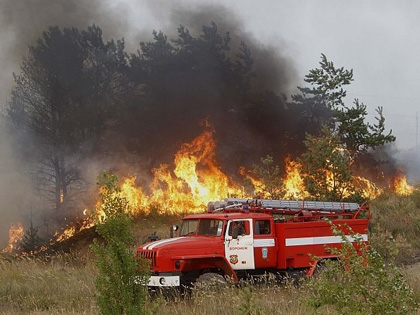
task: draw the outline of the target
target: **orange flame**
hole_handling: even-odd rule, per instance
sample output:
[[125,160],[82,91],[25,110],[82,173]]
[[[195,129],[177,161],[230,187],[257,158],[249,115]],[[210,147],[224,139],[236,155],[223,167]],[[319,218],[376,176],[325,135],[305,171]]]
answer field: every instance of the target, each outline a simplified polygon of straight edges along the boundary
[[22,224],[21,223],[17,223],[17,224],[11,226],[9,230],[9,241],[7,247],[2,250],[3,253],[12,253],[16,250],[17,250],[19,242],[23,239],[24,233],[24,229]]
[[[243,187],[230,179],[224,174],[216,161],[215,154],[216,143],[213,138],[213,132],[208,124],[205,131],[189,143],[184,143],[174,157],[174,165],[163,164],[152,170],[153,178],[149,186],[144,188],[137,185],[135,176],[124,179],[120,189],[119,196],[125,198],[130,206],[126,209],[130,215],[148,214],[153,208],[162,213],[190,213],[199,212],[205,209],[208,202],[230,197],[253,198],[245,192]],[[288,157],[285,161],[285,175],[283,181],[284,199],[307,199],[311,197],[305,188],[301,164]],[[83,210],[84,220],[77,228],[71,226],[56,235],[56,241],[61,241],[70,237],[79,231],[93,226],[95,222],[103,222],[105,215],[101,205],[98,201],[93,214]],[[382,191],[374,183],[361,176],[354,176],[353,180],[356,188],[361,190],[364,198],[376,198]],[[244,167],[239,167],[239,173],[253,185],[255,194],[258,195],[266,189],[264,183]],[[333,173],[325,169],[326,175],[325,187],[332,190],[335,184]],[[405,183],[405,192],[410,187],[404,179],[401,183]],[[395,184],[395,190],[399,193],[401,185]],[[343,191],[343,196],[348,196],[350,192]]]
[[[173,172],[168,164],[163,164],[152,170],[153,179],[149,187],[150,194],[146,194],[141,187],[137,186],[135,176],[124,179],[118,196],[127,200],[129,214],[134,216],[142,213],[147,214],[153,206],[157,204],[157,210],[163,213],[199,212],[205,209],[209,201],[222,199],[230,196],[244,197],[243,189],[236,183],[232,181],[222,172],[215,159],[215,150],[216,144],[213,138],[213,131],[207,129],[190,143],[184,143],[175,155]],[[95,208],[95,212],[92,217],[88,216],[85,221],[96,221],[103,222],[105,218],[105,214],[99,201]],[[73,235],[77,230],[70,226],[55,238],[62,241]],[[84,223],[82,229],[92,226],[94,223]],[[82,213],[86,216],[86,210]]]
[[132,178],[129,182],[125,181],[121,188],[122,194],[128,200],[133,211],[140,211],[147,213],[151,205],[155,204],[159,205],[160,211],[170,213],[195,212],[201,211],[206,208],[208,202],[212,200],[218,200],[231,196],[239,196],[243,195],[242,190],[238,184],[233,182],[222,172],[215,159],[215,150],[216,144],[213,138],[213,132],[207,129],[190,143],[184,143],[176,154],[174,160],[174,170],[171,171],[169,165],[162,164],[157,168],[152,170],[154,178],[149,188],[151,192],[149,195],[144,194],[140,188],[135,186],[134,182],[135,178]]
[[[283,181],[285,192],[284,199],[306,199],[311,197],[310,193],[305,188],[302,171],[302,164],[287,157],[285,160],[285,165],[286,175]],[[352,176],[352,180],[355,188],[359,190],[364,198],[371,199],[378,197],[383,191],[376,184],[364,177],[360,176]],[[336,180],[332,171],[324,169],[322,171],[326,174],[325,188],[331,192],[336,184]],[[352,192],[345,190],[341,193],[343,197],[349,197]]]
[[76,228],[75,226],[71,226],[67,228],[60,234],[59,235],[57,231],[56,234],[56,242],[60,242],[65,240],[73,236],[76,232]]
[[266,189],[264,182],[256,178],[255,177],[251,172],[246,170],[245,167],[241,166],[238,171],[240,175],[242,175],[245,179],[249,181],[252,186],[253,186],[254,194],[258,196],[259,195],[263,195],[263,193]]
[[379,188],[375,183],[361,176],[353,176],[353,181],[355,185],[355,187],[361,191],[363,197],[367,199],[373,199],[378,197],[383,191],[383,189]]
[[393,181],[393,187],[396,194],[401,195],[409,195],[413,193],[415,189],[415,188],[407,183],[407,180],[406,175],[403,174],[403,175],[396,176]]
[[285,167],[286,175],[283,181],[285,192],[284,199],[303,199],[307,198],[311,195],[306,191],[303,178],[301,172],[302,166],[298,161],[293,161],[290,157],[286,157],[285,162]]

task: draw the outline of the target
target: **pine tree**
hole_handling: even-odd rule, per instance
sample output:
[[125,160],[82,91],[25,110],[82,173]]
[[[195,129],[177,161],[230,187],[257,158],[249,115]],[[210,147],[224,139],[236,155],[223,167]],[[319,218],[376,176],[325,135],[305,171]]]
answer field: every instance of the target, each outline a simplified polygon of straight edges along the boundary
[[[314,121],[322,126],[320,134],[316,136],[307,134],[305,142],[307,151],[301,157],[304,167],[307,189],[316,199],[340,201],[345,197],[356,201],[360,200],[360,195],[354,188],[352,176],[352,168],[357,165],[362,155],[369,154],[368,150],[396,140],[391,131],[385,134],[385,120],[381,106],[376,109],[377,115],[376,119],[377,123],[373,125],[366,121],[367,115],[367,106],[355,99],[352,106],[347,106],[344,100],[347,94],[344,88],[353,81],[353,70],[347,70],[342,67],[338,69],[323,53],[321,57],[320,68],[311,70],[304,80],[312,86],[298,89],[303,93],[292,97],[295,101],[309,109]],[[325,111],[329,111],[330,115],[325,115]]]
[[379,106],[376,110],[377,115],[375,118],[377,123],[373,125],[366,121],[367,115],[367,106],[354,98],[353,105],[349,106],[344,102],[347,92],[344,87],[353,83],[353,71],[335,67],[333,62],[328,60],[326,56],[322,53],[321,57],[320,68],[310,70],[308,75],[305,76],[305,82],[310,84],[313,88],[299,88],[303,95],[298,96],[294,96],[294,99],[303,104],[310,102],[318,105],[318,107],[325,108],[331,111],[331,115],[322,122],[332,131],[330,132],[339,137],[340,142],[349,152],[354,157],[359,153],[397,140],[392,134],[392,130],[385,134],[385,119],[383,115],[383,108]]
[[22,251],[28,254],[31,254],[38,250],[42,244],[42,241],[38,235],[38,229],[33,226],[32,216],[31,214],[30,227],[25,233],[21,242],[20,247]]
[[253,184],[256,194],[263,198],[279,199],[283,194],[283,187],[282,180],[280,174],[280,166],[275,164],[274,163],[274,158],[268,154],[267,156],[260,159],[260,164],[254,164],[252,168],[252,172],[257,176],[261,183],[255,183]]

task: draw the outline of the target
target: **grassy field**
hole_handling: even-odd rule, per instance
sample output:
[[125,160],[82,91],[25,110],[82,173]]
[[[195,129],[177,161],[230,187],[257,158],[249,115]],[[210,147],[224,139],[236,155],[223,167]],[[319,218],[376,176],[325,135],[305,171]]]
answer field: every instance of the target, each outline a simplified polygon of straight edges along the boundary
[[[92,256],[78,257],[71,255],[59,255],[46,261],[41,259],[28,259],[22,258],[10,260],[4,258],[0,263],[0,314],[98,314],[98,309],[95,302],[95,289],[94,285],[96,272]],[[251,314],[307,314],[310,310],[302,298],[305,294],[303,289],[292,286],[280,286],[273,284],[264,285],[239,287],[230,286],[214,290],[206,289],[198,289],[193,291],[191,298],[184,298],[176,297],[169,299],[155,298],[147,303],[151,314],[246,314],[248,309]],[[334,314],[333,310],[323,309],[322,314]]]
[[[95,289],[94,285],[96,272],[92,256],[77,257],[71,255],[59,255],[46,261],[39,259],[17,259],[11,260],[3,259],[0,263],[0,314],[98,314],[98,310],[95,300]],[[241,287],[230,286],[213,290],[207,289],[198,289],[193,291],[191,298],[183,298],[175,297],[170,299],[156,298],[148,302],[148,308],[151,314],[221,314],[307,314],[311,313],[320,314],[337,314],[333,307],[324,307],[315,311],[308,306],[307,302],[310,292],[303,286],[297,287],[293,285],[279,285],[272,283],[264,285],[258,284],[254,285],[248,284]],[[420,299],[420,263],[403,269],[415,293],[416,297]]]
[[[59,254],[32,259],[23,257],[14,257],[0,256],[0,314],[95,314],[99,312],[95,299],[95,280],[97,272],[93,256],[89,248],[77,248],[73,253]],[[171,299],[155,298],[146,304],[151,314],[303,314],[337,314],[333,307],[325,306],[315,311],[307,303],[312,293],[304,286],[269,284],[265,285],[246,284],[240,287],[230,286],[214,290],[202,289],[194,290],[190,298],[175,297]],[[373,218],[372,223],[372,243],[379,247],[385,257],[395,260],[414,292],[416,300],[420,302],[420,263],[418,263],[420,238],[420,197],[417,195],[408,197],[383,196],[372,203]],[[133,225],[133,231],[138,243],[145,241],[150,234],[156,231],[162,238],[168,238],[171,224],[178,223],[178,217],[158,216],[156,215],[137,219]],[[406,223],[403,228],[401,221]],[[393,218],[388,221],[386,217]]]
[[96,274],[96,270],[91,258],[76,258],[71,255],[59,255],[44,259],[30,259],[26,258],[10,259],[3,258],[0,262],[0,314],[20,314],[24,313],[45,314],[65,314],[78,313],[95,314],[97,311],[94,296],[95,289],[94,284]]

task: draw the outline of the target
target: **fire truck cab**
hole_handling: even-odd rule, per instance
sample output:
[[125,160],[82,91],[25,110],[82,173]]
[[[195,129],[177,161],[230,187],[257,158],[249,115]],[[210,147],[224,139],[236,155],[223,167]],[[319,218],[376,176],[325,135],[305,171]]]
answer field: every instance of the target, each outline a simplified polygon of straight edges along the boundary
[[286,273],[290,271],[304,271],[311,276],[317,263],[313,257],[324,259],[337,258],[327,249],[332,246],[340,246],[343,238],[332,234],[331,223],[342,227],[348,240],[353,241],[351,233],[358,233],[366,243],[368,239],[367,232],[370,214],[368,205],[359,206],[355,203],[273,200],[231,199],[209,203],[207,213],[184,216],[178,237],[153,242],[140,246],[137,251],[137,255],[150,260],[152,271],[149,283],[149,287],[174,287],[187,286],[196,281],[206,278],[216,278],[220,281],[229,278],[235,281],[253,275]]

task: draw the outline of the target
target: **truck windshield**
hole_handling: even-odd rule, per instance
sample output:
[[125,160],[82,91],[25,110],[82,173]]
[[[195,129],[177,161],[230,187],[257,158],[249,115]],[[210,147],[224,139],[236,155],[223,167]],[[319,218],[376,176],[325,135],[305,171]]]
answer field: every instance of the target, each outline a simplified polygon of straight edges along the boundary
[[218,236],[221,236],[223,228],[223,220],[205,219],[192,219],[190,220],[184,220],[181,227],[180,236],[193,235]]

